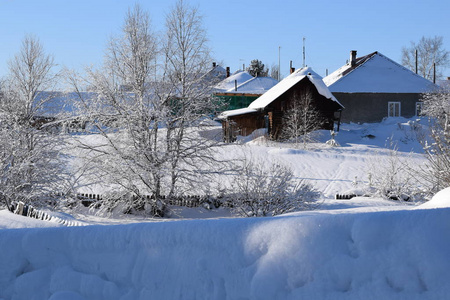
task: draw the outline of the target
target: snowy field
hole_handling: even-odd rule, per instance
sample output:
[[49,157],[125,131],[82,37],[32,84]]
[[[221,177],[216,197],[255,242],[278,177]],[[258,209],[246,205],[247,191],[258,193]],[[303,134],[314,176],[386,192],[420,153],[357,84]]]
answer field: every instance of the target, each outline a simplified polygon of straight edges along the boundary
[[366,188],[370,179],[368,175],[392,153],[384,147],[396,141],[399,155],[418,167],[423,163],[420,146],[414,138],[411,120],[395,119],[379,124],[344,124],[336,139],[342,147],[332,148],[323,144],[330,136],[325,132],[320,143],[309,146],[307,150],[284,144],[269,144],[259,139],[240,145],[227,145],[225,153],[231,157],[242,154],[242,147],[265,161],[275,160],[284,162],[293,168],[296,177],[308,180],[322,195],[319,210],[292,213],[272,218],[235,218],[225,210],[179,209],[177,221],[149,220],[134,218],[109,219],[91,215],[55,213],[59,219],[69,220],[68,224],[85,226],[66,227],[55,221],[41,221],[0,211],[0,299],[279,299],[447,299],[450,292],[450,207],[450,189],[446,189],[424,204],[383,200],[379,198],[357,197],[350,200],[334,200],[334,195],[345,191]]

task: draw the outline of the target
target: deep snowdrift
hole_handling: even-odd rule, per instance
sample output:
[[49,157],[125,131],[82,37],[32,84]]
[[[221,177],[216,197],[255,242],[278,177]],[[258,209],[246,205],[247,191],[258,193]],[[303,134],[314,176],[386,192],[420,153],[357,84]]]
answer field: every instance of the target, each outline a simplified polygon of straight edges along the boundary
[[[337,140],[343,147],[331,148],[319,143],[311,150],[293,148],[286,144],[260,144],[257,140],[246,144],[245,151],[264,162],[281,161],[292,167],[297,178],[307,180],[323,193],[321,210],[295,213],[275,218],[206,220],[159,222],[137,219],[106,219],[91,215],[71,217],[60,213],[58,218],[66,218],[74,225],[105,224],[110,226],[63,227],[59,222],[46,222],[11,214],[5,210],[0,211],[0,299],[191,299],[447,299],[450,292],[450,207],[450,190],[446,189],[422,206],[407,206],[403,203],[374,198],[356,197],[350,200],[334,200],[334,194],[367,185],[370,162],[380,162],[392,152],[384,147],[395,141],[399,156],[407,158],[411,164],[420,165],[425,159],[419,154],[421,146],[415,139],[416,129],[427,124],[422,121],[392,118],[378,124],[343,124]],[[179,215],[187,218],[224,217],[223,211],[204,211],[180,208]],[[244,145],[225,145],[220,153],[224,158],[236,159],[243,151]],[[153,222],[127,225],[110,225],[134,221]],[[94,187],[92,193],[102,193],[106,191]],[[95,140],[95,136],[79,136],[83,139]],[[330,138],[326,131],[322,143]]]
[[433,196],[433,198],[429,201],[423,204],[418,207],[419,209],[430,208],[445,208],[450,207],[450,187],[446,188],[447,189],[442,190]]
[[0,298],[9,299],[308,299],[445,299],[450,293],[450,235],[450,208],[429,210],[406,210],[382,212],[344,213],[310,212],[275,218],[203,220],[107,226],[95,226],[64,228],[44,228],[0,230],[0,243],[2,251],[0,258]]

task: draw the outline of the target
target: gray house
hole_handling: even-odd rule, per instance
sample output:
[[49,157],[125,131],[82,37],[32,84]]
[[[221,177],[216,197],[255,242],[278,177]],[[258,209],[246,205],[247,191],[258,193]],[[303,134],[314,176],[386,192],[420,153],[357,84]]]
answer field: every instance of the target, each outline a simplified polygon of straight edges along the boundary
[[409,118],[420,114],[421,105],[421,94],[431,91],[437,87],[432,82],[418,75],[390,59],[378,52],[374,52],[365,56],[360,57],[356,57],[356,51],[350,51],[350,57],[349,62],[323,79],[323,80],[333,94],[345,108],[342,112],[341,120],[344,122],[378,122],[387,117],[398,117],[400,116]]

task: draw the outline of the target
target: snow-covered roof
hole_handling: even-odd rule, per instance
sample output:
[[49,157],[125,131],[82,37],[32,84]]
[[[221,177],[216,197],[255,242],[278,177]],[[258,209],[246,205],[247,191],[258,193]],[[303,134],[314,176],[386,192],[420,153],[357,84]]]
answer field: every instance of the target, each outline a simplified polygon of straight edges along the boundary
[[220,119],[226,119],[227,117],[240,115],[257,112],[257,110],[256,109],[248,108],[242,108],[240,109],[230,110],[222,112],[217,118]]
[[252,78],[237,86],[230,89],[225,92],[230,93],[241,93],[254,94],[258,94],[262,95],[263,94],[269,90],[279,82],[275,79],[270,77],[252,77]]
[[326,98],[334,101],[340,104],[336,98],[332,94],[322,80],[322,77],[315,73],[310,67],[306,67],[298,70],[294,72],[280,82],[264,94],[258,98],[249,105],[249,108],[258,109],[264,108],[291,88],[296,84],[306,77],[314,84],[320,94]]
[[[78,93],[71,92],[69,93],[57,91],[42,91],[36,96],[34,105],[38,106],[37,115],[45,117],[57,117],[62,115],[66,116],[77,116],[79,113],[75,103],[78,101],[79,97]],[[94,98],[97,96],[95,93],[89,92],[82,92],[81,94],[83,98],[87,99]]]
[[218,65],[213,65],[212,69],[205,73],[201,78],[202,81],[207,81],[212,83],[213,85],[219,82],[225,78],[226,78],[226,71],[222,66]]
[[221,92],[225,92],[231,89],[235,90],[234,89],[236,84],[236,81],[238,86],[253,78],[254,77],[247,72],[245,71],[239,71],[218,83],[215,87],[216,91]]
[[328,87],[331,92],[360,93],[421,93],[429,91],[436,87],[433,83],[390,59],[378,52],[374,52],[362,57],[356,58],[355,67],[348,64],[343,66],[323,79],[323,81]]

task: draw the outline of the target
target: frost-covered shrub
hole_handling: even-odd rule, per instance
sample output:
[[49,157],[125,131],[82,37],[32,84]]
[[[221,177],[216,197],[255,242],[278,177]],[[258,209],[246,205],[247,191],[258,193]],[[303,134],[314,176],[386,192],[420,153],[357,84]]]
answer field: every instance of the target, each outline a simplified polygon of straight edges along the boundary
[[234,189],[234,193],[231,197],[230,201],[235,211],[240,215],[245,217],[264,216],[273,216],[293,211],[312,209],[316,207],[316,200],[320,194],[312,188],[313,187],[302,180],[295,180],[291,169],[279,163],[274,163],[265,166],[264,162],[244,161],[243,166],[239,174],[234,179],[232,185]]
[[436,192],[446,187],[450,186],[450,87],[438,91],[437,92],[425,94],[423,98],[424,103],[423,112],[425,115],[430,117],[430,126],[429,141],[423,142],[426,157],[428,161],[427,167],[423,169],[423,178],[429,182],[432,187],[432,191]]
[[165,213],[166,205],[161,199],[155,199],[151,197],[136,194],[128,192],[110,192],[104,196],[101,200],[97,201],[92,204],[91,208],[95,209],[97,214],[100,215],[111,216],[116,214],[120,215],[125,214],[151,215],[152,216],[163,217]]
[[369,190],[376,195],[388,199],[409,201],[422,200],[425,194],[417,178],[417,170],[411,165],[409,157],[401,157],[396,149],[392,147],[386,155],[379,153],[371,162],[368,167]]

